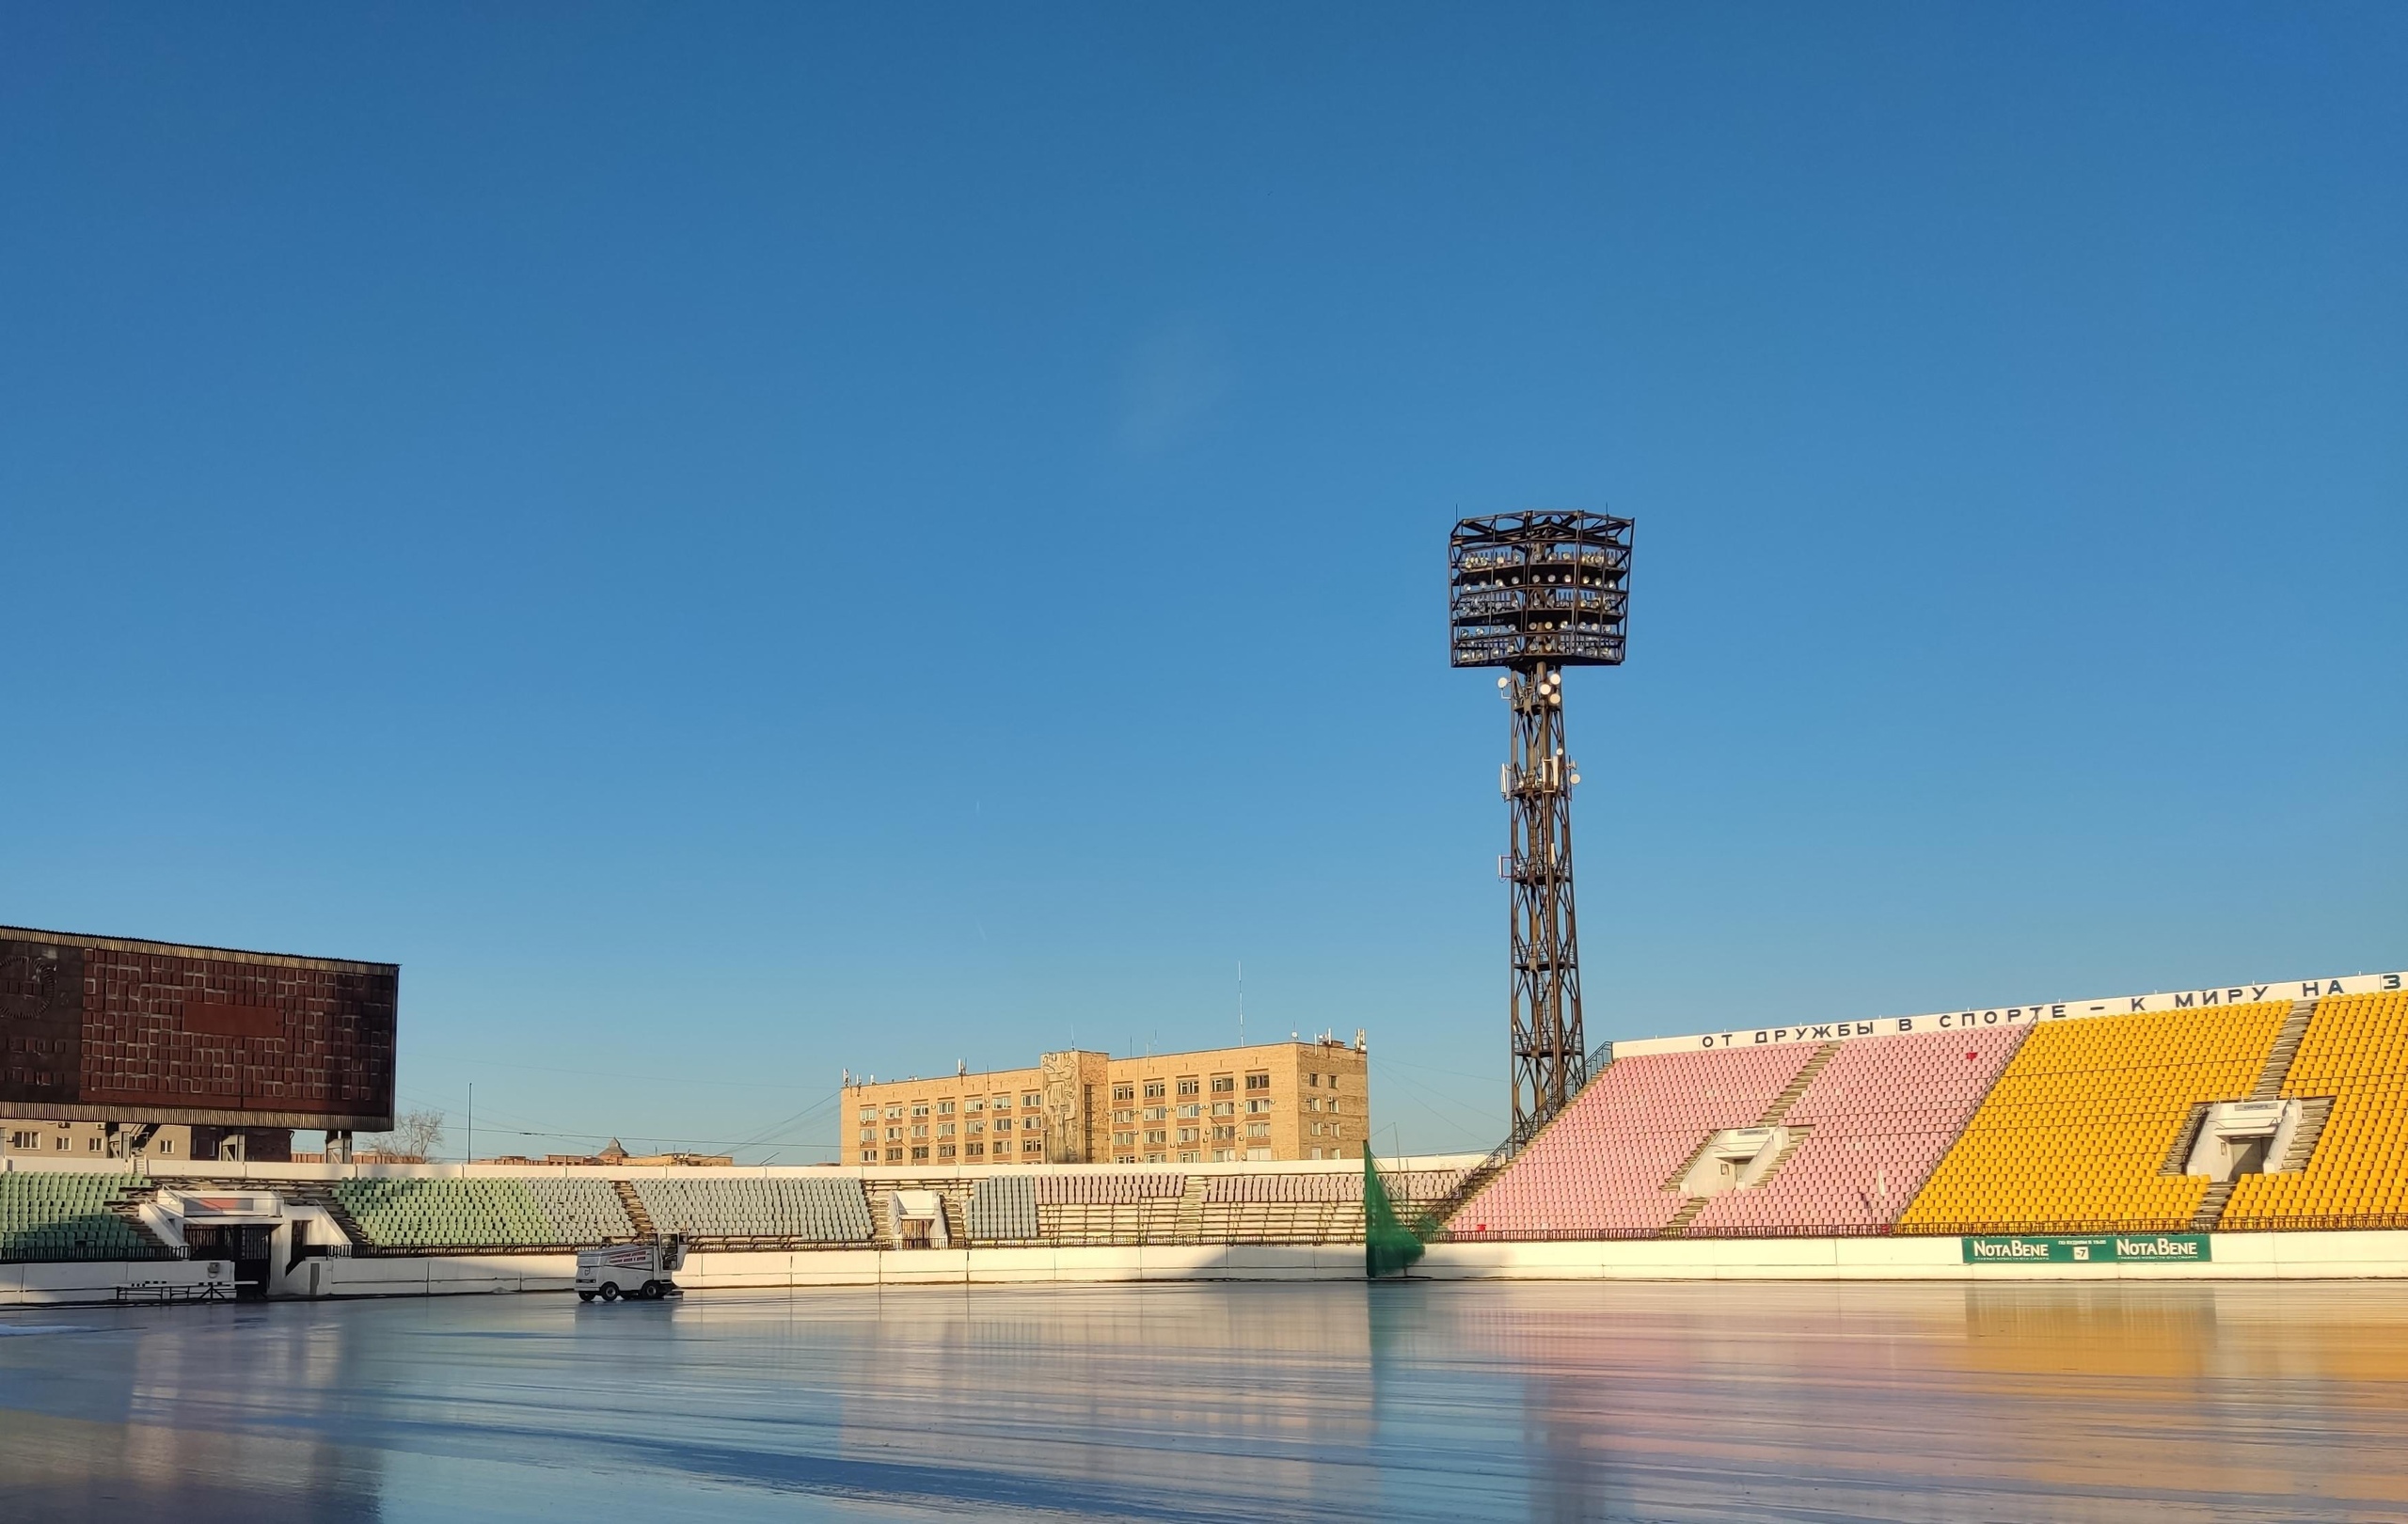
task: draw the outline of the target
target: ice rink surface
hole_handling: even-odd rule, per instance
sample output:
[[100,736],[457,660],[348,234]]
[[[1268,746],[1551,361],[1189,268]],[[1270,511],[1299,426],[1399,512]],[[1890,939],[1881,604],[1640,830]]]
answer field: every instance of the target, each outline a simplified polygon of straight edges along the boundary
[[0,1315],[0,1519],[323,1521],[897,1519],[1048,1516],[1156,1519],[2278,1521],[2408,1519],[2408,1288],[2374,1284],[2036,1285],[1205,1284],[691,1295],[681,1302],[583,1306],[562,1294],[142,1310],[54,1309]]

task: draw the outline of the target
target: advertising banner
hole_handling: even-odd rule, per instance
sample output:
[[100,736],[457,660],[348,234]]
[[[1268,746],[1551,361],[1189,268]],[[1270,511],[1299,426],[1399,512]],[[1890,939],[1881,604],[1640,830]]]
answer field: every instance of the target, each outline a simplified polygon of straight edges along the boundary
[[2122,1262],[2206,1262],[2212,1259],[2210,1236],[2202,1233],[2171,1233],[2167,1234],[2029,1235],[1962,1237],[1962,1262],[1969,1264]]

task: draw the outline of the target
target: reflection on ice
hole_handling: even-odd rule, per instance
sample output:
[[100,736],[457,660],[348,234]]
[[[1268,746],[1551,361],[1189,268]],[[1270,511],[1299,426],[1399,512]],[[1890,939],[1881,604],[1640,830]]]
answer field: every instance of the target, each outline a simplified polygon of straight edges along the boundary
[[150,1509],[183,1519],[765,1518],[1049,1514],[1109,1518],[2264,1519],[2408,1517],[2408,1289],[2376,1285],[1626,1285],[1580,1284],[1064,1287],[691,1296],[681,1303],[590,1307],[546,1296],[97,1312],[47,1337],[0,1340],[0,1494],[24,1517],[115,1519]]

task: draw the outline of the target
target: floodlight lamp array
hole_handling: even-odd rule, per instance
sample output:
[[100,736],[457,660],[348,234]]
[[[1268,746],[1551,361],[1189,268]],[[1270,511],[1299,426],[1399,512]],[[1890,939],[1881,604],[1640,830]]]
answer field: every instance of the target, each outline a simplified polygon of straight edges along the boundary
[[1576,510],[1492,515],[1459,521],[1450,537],[1450,663],[1455,666],[1534,667],[1621,664],[1624,656],[1632,520]]

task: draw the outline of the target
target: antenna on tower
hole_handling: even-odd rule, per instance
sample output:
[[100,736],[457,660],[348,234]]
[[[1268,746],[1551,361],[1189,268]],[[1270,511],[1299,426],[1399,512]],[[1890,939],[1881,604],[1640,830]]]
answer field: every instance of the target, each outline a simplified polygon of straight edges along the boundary
[[1243,963],[1241,959],[1237,964],[1237,1013],[1239,1046],[1244,1046],[1244,1017]]

